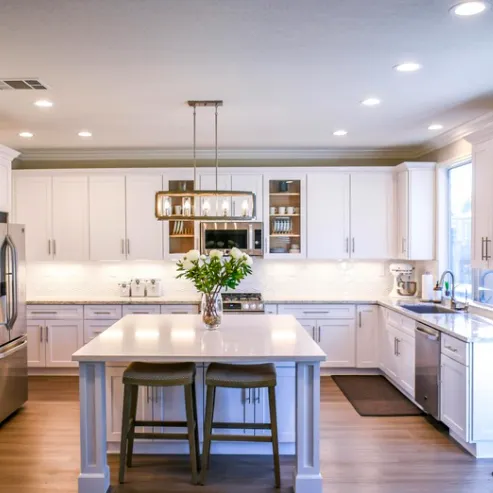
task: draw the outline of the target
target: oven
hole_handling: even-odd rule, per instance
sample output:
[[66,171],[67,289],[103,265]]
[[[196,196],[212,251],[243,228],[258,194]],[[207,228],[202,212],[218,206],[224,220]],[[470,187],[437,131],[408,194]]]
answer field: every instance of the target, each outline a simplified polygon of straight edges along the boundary
[[209,254],[210,250],[216,249],[228,253],[234,247],[235,247],[252,256],[263,256],[263,224],[260,222],[203,222],[201,225],[201,253]]

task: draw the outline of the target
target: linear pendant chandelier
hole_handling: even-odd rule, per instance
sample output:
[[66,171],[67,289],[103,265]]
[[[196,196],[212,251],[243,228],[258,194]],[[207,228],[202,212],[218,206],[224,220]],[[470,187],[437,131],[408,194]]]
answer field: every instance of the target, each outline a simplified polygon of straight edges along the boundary
[[[224,191],[218,190],[218,107],[223,105],[223,100],[189,100],[188,105],[193,108],[193,155],[194,177],[194,191],[160,191],[156,193],[155,204],[155,215],[158,220],[184,220],[191,221],[196,220],[213,222],[224,221],[232,222],[249,221],[256,218],[256,200],[255,193],[248,191]],[[215,176],[216,190],[197,190],[196,127],[196,107],[215,107]],[[174,214],[177,210],[180,214]]]

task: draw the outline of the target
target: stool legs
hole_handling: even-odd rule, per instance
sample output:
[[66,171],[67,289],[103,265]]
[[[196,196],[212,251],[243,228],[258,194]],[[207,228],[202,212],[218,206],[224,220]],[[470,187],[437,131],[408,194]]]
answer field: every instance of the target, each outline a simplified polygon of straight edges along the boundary
[[269,401],[270,419],[272,442],[274,463],[275,481],[276,488],[280,488],[280,466],[279,447],[278,440],[277,417],[276,404],[275,387],[269,387],[268,391],[269,397]]
[[124,484],[125,466],[127,447],[127,437],[129,430],[130,423],[131,401],[131,385],[124,385],[124,395],[123,406],[122,427],[121,435],[120,456],[119,482]]
[[203,453],[202,466],[200,480],[200,484],[205,485],[206,472],[208,468],[210,457],[210,453],[211,441],[213,418],[215,394],[215,390],[216,390],[214,386],[207,386],[206,405],[206,410],[204,426],[204,434]]
[[127,463],[127,467],[132,467],[133,451],[134,441],[135,425],[137,408],[138,398],[138,386],[132,385],[131,388],[131,398],[130,419],[130,423],[128,433]]
[[184,389],[185,396],[186,412],[188,433],[190,452],[190,457],[192,469],[192,483],[197,485],[198,479],[198,467],[199,463],[197,450],[198,446],[198,441],[196,441],[196,434],[197,424],[195,418],[196,412],[194,412],[194,384],[189,385],[185,385],[185,391]]
[[197,404],[196,387],[195,382],[192,386],[193,413],[193,419],[195,424],[194,431],[195,449],[196,455],[196,459],[198,470],[200,470],[200,466],[201,462],[200,453],[199,430],[199,425],[197,411]]

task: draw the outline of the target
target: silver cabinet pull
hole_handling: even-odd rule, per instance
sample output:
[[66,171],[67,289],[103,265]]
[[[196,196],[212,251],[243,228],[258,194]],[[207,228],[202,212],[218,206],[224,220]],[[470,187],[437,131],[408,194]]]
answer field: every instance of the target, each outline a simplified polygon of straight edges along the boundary
[[362,312],[359,312],[359,328],[363,327],[362,326]]
[[321,329],[319,325],[318,327],[318,341],[320,344],[321,340]]
[[255,389],[254,390],[254,396],[255,394],[255,390],[257,391],[257,397],[254,397],[254,402],[260,404],[260,389]]
[[127,255],[131,254],[130,253],[130,241],[127,237]]
[[56,255],[56,241],[57,240],[53,239],[53,254]]
[[491,241],[488,237],[485,237],[485,256],[484,260],[488,260],[492,257],[489,255],[489,251],[488,246]]
[[349,253],[349,239],[350,238],[346,237],[346,253]]
[[45,340],[47,344],[49,341],[49,330],[48,326],[45,327],[46,331],[46,338]]
[[312,339],[316,341],[315,332],[315,326],[313,326],[312,329]]
[[48,254],[51,255],[51,240],[48,240]]
[[43,326],[39,326],[40,336],[40,343],[44,342],[43,341]]
[[397,355],[396,343],[396,339],[394,336],[394,355]]
[[400,356],[401,352],[400,354],[399,347],[400,339],[396,338],[396,356]]
[[303,311],[303,314],[328,314],[331,312],[327,310],[325,311]]
[[450,347],[452,346],[445,345],[445,348],[455,353],[459,352],[458,351],[458,349],[456,348]]
[[355,253],[355,239],[353,236],[352,241],[352,253]]
[[95,311],[94,314],[99,315],[109,315],[112,313],[107,311],[105,312],[99,311]]
[[481,237],[481,260],[485,260],[484,249],[484,242],[485,238],[483,237]]
[[124,239],[121,239],[121,254],[124,255],[125,253],[125,243]]

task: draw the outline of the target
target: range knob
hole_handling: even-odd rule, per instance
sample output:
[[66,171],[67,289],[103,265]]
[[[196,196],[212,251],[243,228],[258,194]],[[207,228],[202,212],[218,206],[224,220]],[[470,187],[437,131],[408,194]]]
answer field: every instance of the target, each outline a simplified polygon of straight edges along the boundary
[[263,303],[259,303],[258,305],[258,309],[261,310],[263,310],[264,306],[263,307]]
[[250,305],[248,303],[244,303],[243,306],[243,308],[247,310],[250,309]]
[[250,306],[251,310],[255,310],[257,307],[258,306],[254,303],[253,302]]

